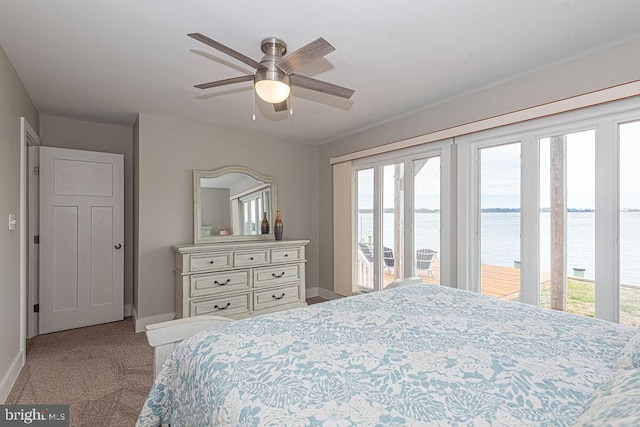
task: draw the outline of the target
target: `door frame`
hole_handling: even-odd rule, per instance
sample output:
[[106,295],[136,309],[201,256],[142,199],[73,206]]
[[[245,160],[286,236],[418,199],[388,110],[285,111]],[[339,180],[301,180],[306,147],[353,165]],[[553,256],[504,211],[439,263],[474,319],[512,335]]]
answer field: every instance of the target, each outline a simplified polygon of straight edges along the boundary
[[22,367],[26,360],[26,348],[27,326],[28,315],[29,311],[27,306],[28,302],[27,292],[28,286],[28,251],[29,247],[28,242],[28,197],[27,193],[28,181],[28,166],[27,157],[28,153],[27,146],[40,146],[40,137],[24,116],[20,120],[20,214],[19,218],[20,242],[20,343],[20,349],[22,356]]
[[[457,190],[452,160],[455,143],[453,139],[448,138],[424,145],[412,147],[397,151],[357,159],[352,162],[353,183],[357,183],[357,172],[361,170],[372,169],[374,176],[374,195],[373,199],[374,215],[374,243],[376,247],[374,258],[374,292],[383,288],[382,279],[383,275],[382,210],[382,171],[384,166],[399,163],[404,164],[405,183],[404,188],[404,245],[403,249],[405,258],[403,276],[407,278],[415,275],[413,258],[415,253],[414,237],[414,161],[429,158],[440,157],[440,163],[440,285],[457,287],[455,272],[456,260],[451,256],[457,252],[454,239],[455,231],[451,219],[457,197],[451,192]],[[352,208],[353,234],[351,244],[354,248],[357,240],[357,184],[352,191]],[[356,283],[357,250],[354,250],[352,264],[353,283]]]
[[29,145],[27,148],[27,206],[28,224],[27,228],[28,262],[28,271],[27,278],[28,282],[27,299],[27,338],[33,338],[39,334],[38,318],[39,314],[34,310],[34,306],[38,304],[39,284],[39,243],[35,243],[35,236],[39,236],[39,151],[40,145]]

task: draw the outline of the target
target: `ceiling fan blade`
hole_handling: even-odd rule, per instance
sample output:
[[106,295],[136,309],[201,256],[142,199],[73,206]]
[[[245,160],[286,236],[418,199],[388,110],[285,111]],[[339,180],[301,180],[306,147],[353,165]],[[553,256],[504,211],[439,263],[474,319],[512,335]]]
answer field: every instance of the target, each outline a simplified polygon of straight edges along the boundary
[[236,77],[212,82],[196,85],[193,87],[200,89],[206,89],[226,85],[237,83],[254,80],[254,75],[246,75],[244,76]]
[[258,62],[228,47],[202,34],[198,33],[189,33],[188,36],[203,43],[228,55],[252,67],[257,69],[265,67]]
[[290,77],[291,85],[332,95],[347,99],[348,99],[354,94],[354,90],[319,80],[295,74],[291,74]]
[[273,105],[276,112],[286,111],[288,109],[287,102],[286,100],[279,103],[274,103]]
[[319,38],[312,42],[284,57],[284,59],[278,62],[277,66],[288,74],[292,73],[303,67],[305,65],[315,61],[334,51],[336,49],[323,38]]

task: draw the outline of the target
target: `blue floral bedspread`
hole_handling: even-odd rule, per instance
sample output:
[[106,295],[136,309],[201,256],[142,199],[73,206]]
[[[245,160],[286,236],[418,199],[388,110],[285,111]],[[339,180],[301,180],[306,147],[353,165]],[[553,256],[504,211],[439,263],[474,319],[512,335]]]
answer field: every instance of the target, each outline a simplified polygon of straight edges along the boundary
[[490,298],[474,293],[433,285],[415,285],[328,302],[235,322],[200,333],[184,341],[166,361],[139,416],[138,426],[156,426],[165,422],[173,426],[372,426],[443,425],[566,426],[578,419],[594,389],[610,375],[621,350],[634,333],[632,328],[592,319]]

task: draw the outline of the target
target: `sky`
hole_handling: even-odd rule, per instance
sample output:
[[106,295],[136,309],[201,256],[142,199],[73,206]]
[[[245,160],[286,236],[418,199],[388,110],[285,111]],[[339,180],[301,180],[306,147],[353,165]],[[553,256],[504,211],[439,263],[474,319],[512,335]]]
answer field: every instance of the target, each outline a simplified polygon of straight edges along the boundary
[[640,121],[620,125],[620,208],[629,208],[640,209]]
[[[481,182],[482,208],[518,208],[520,192],[520,143],[514,143],[481,150]],[[595,143],[596,133],[594,129],[567,135],[567,204],[569,208],[580,209],[595,209],[595,172],[596,162]],[[620,208],[629,208],[640,209],[640,121],[620,125]],[[540,208],[548,208],[550,204],[550,138],[541,138],[540,143]]]
[[[521,143],[508,144],[480,149],[481,175],[481,202],[482,208],[520,208],[521,178],[521,163],[520,159]],[[594,209],[595,202],[595,131],[591,130],[567,135],[567,207],[577,209]],[[541,138],[540,143],[540,208],[546,208],[550,207],[550,138]]]
[[[414,184],[416,197],[415,208],[440,209],[440,157],[434,157],[428,159],[416,175]],[[373,169],[358,171],[358,183],[359,205],[359,209],[373,209]],[[394,195],[395,165],[388,165],[383,168],[383,208],[394,208]],[[404,178],[404,168],[401,168],[401,174]]]
[[[520,142],[498,146],[481,149],[480,155],[481,167],[481,208],[520,208]],[[596,130],[588,130],[567,135],[567,203],[569,208],[578,209],[595,209],[595,175],[596,159],[595,146]],[[620,124],[620,208],[640,209],[640,121]],[[415,178],[416,201],[415,208],[440,209],[440,157],[429,159]],[[549,138],[541,138],[540,143],[540,208],[548,208],[550,203],[550,174],[549,169],[550,147]],[[358,171],[359,208],[373,208],[373,169]],[[384,167],[383,180],[384,208],[393,208],[394,177],[395,167],[391,165]]]

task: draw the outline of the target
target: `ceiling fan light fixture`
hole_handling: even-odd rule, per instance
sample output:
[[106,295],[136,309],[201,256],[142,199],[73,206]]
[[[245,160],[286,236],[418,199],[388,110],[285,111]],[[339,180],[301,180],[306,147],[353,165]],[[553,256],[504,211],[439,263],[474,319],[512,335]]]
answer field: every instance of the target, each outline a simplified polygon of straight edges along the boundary
[[256,74],[254,87],[257,94],[260,98],[266,102],[274,104],[285,101],[289,96],[291,92],[290,80],[287,74],[279,70],[259,69]]
[[254,121],[255,119],[255,98],[256,94],[264,101],[272,104],[275,112],[287,111],[292,115],[292,98],[287,103],[287,98],[291,98],[293,86],[340,97],[346,99],[350,99],[354,92],[353,90],[309,77],[298,75],[296,71],[334,51],[334,47],[321,37],[287,55],[287,47],[285,42],[275,37],[268,38],[262,41],[261,48],[265,54],[260,63],[200,33],[190,33],[188,36],[233,58],[255,69],[256,73],[247,75],[195,85],[199,89],[206,89],[249,81],[254,81]]

